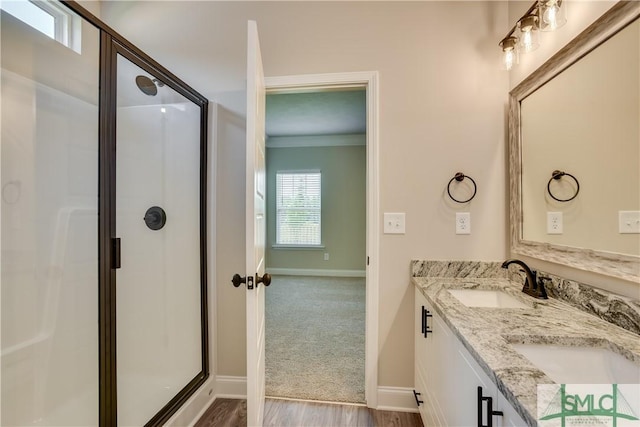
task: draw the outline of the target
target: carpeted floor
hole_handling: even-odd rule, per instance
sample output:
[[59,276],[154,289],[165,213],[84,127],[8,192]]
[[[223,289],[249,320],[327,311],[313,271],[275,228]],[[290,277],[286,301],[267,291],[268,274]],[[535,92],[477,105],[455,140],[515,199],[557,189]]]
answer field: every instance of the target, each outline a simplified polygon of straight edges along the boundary
[[328,401],[364,403],[365,328],[365,278],[340,278],[285,276],[274,276],[271,285],[266,293],[266,396]]

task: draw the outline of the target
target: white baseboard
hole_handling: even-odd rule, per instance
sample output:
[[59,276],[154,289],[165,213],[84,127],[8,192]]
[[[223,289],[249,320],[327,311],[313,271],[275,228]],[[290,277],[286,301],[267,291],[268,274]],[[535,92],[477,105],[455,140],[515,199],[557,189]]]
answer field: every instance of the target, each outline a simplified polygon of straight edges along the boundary
[[247,391],[247,381],[246,377],[234,376],[222,376],[220,375],[216,377],[216,398],[227,398],[246,399]]
[[166,427],[192,426],[201,418],[204,413],[217,398],[227,398],[246,399],[246,377],[226,376],[214,376],[212,375],[204,385],[200,387],[198,391],[173,415],[165,425]]
[[[182,407],[165,425],[170,426],[193,426],[215,399],[220,398],[246,399],[247,382],[246,377],[234,376],[218,376],[208,380]],[[378,387],[377,404],[377,410],[404,412],[419,412],[416,406],[413,389],[397,387]]]
[[416,403],[412,388],[390,387],[378,387],[378,393],[377,410],[404,412],[412,412],[416,413],[419,412]]
[[214,394],[215,381],[211,376],[181,407],[167,422],[164,426],[171,427],[193,426],[200,418],[213,402],[217,396]]
[[339,277],[365,277],[365,270],[340,270],[318,269],[301,269],[279,268],[267,268],[266,272],[272,275],[283,275],[306,276],[316,276]]

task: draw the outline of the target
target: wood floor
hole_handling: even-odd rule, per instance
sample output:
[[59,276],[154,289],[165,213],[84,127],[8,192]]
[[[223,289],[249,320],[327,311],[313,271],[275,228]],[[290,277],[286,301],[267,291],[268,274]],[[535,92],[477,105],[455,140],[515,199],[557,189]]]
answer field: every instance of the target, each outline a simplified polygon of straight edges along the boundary
[[[328,403],[274,399],[267,399],[265,405],[264,426],[283,427],[417,427],[423,427],[419,414],[402,412],[380,411],[369,409],[363,406],[334,404]],[[246,400],[218,398],[196,423],[194,427],[243,427],[247,425],[246,414]]]

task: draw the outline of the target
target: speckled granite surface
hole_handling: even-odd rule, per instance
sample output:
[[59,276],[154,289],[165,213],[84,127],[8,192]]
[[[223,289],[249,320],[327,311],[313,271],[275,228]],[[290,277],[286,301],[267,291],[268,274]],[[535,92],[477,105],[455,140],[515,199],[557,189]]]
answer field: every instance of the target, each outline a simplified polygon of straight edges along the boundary
[[545,287],[549,296],[563,301],[581,310],[599,317],[632,332],[640,335],[640,301],[613,294],[591,286],[563,278],[544,272],[539,272],[537,276],[547,278]]
[[507,271],[501,268],[501,262],[469,261],[442,261],[420,260],[413,260],[411,263],[411,277],[464,277],[487,278],[506,278]]
[[[562,278],[549,273],[538,271],[538,278],[545,278],[545,287],[549,296],[563,301],[587,313],[591,314],[625,329],[640,335],[640,301],[618,295],[578,282]],[[494,278],[509,278],[517,283],[524,283],[524,274],[515,266],[508,270],[502,269],[500,262],[466,261],[450,261],[412,260],[411,265],[411,277],[455,277]]]
[[[487,374],[494,382],[524,420],[532,426],[536,425],[536,406],[537,384],[554,383],[549,377],[512,348],[511,343],[540,343],[577,346],[605,347],[640,365],[640,339],[633,333],[575,308],[557,299],[537,300],[521,293],[521,285],[505,278],[441,277],[413,277],[412,281],[421,291],[435,310],[453,331]],[[474,308],[465,306],[446,290],[463,288],[501,289],[528,305],[531,308],[517,309]],[[640,377],[629,382],[640,382]]]

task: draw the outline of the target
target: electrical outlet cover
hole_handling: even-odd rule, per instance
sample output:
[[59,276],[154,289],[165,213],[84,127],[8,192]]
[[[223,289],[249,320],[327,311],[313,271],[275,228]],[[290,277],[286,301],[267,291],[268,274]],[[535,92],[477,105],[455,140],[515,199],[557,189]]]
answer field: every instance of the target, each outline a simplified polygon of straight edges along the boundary
[[456,212],[456,234],[471,234],[470,212]]
[[563,234],[563,212],[547,212],[547,234],[552,234],[556,235]]

